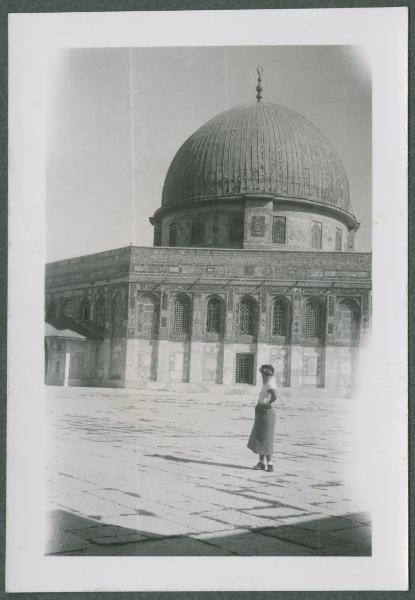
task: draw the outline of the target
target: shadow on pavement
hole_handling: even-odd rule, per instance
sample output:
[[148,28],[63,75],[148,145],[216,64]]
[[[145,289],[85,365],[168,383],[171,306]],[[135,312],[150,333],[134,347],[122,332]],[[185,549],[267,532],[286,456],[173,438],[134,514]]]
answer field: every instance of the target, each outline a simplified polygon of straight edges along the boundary
[[174,462],[187,463],[191,463],[209,465],[216,466],[225,467],[244,470],[252,470],[252,468],[237,464],[223,463],[211,461],[198,460],[179,457],[171,455],[147,454],[147,457],[155,458],[159,458]]
[[214,555],[233,556],[371,556],[371,526],[369,516],[363,512],[306,521],[297,524],[222,532],[192,535],[161,536],[147,531],[135,530],[109,524],[61,510],[55,510],[50,513],[50,533],[45,554],[51,555],[70,556],[210,556]]

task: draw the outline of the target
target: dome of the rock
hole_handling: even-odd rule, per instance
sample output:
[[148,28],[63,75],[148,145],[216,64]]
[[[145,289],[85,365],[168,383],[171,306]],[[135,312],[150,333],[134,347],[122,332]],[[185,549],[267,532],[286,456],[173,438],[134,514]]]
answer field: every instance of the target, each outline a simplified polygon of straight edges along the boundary
[[288,108],[271,103],[258,102],[248,105],[235,107],[215,116],[190,136],[180,147],[171,164],[165,180],[162,198],[163,207],[196,201],[241,196],[249,194],[295,200],[301,199],[334,206],[350,212],[349,188],[346,173],[339,156],[330,141],[308,119]]

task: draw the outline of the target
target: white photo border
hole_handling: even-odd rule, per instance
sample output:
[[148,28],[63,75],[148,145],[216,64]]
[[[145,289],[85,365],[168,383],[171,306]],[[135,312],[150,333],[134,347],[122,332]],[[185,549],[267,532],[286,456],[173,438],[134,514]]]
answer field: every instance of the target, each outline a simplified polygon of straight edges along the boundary
[[[6,591],[13,592],[114,591],[406,590],[408,583],[407,560],[407,422],[407,8],[392,8],[144,12],[17,14],[9,15],[9,130],[10,134],[9,205],[8,379]],[[57,48],[171,46],[239,45],[358,45],[364,47],[372,67],[373,121],[373,324],[369,366],[374,370],[365,389],[360,390],[368,426],[368,475],[373,491],[373,557],[126,557],[44,557],[44,498],[42,465],[44,455],[43,316],[44,298],[46,166],[45,126],[48,113],[50,57]]]

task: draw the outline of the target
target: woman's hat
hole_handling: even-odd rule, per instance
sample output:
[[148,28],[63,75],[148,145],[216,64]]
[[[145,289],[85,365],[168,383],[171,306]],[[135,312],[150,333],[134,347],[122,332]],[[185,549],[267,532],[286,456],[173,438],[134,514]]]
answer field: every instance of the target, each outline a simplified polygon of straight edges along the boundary
[[262,365],[259,370],[262,374],[269,376],[273,375],[274,373],[274,368],[272,365],[266,364],[264,365]]

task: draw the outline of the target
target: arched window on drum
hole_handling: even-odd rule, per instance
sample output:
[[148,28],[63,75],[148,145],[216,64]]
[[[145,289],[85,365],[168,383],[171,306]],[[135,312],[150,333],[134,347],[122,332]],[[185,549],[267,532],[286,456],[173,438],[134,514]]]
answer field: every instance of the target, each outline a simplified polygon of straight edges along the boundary
[[311,248],[314,249],[321,249],[322,247],[322,223],[317,221],[312,221],[311,232]]
[[89,321],[91,316],[91,308],[89,300],[86,298],[84,298],[81,303],[80,310],[80,320],[83,321]]
[[358,343],[360,326],[360,309],[357,303],[351,299],[343,299],[338,306],[338,337],[339,341],[352,345]]
[[257,303],[252,297],[243,297],[238,304],[238,316],[237,320],[238,326],[238,333],[241,335],[245,335],[256,336],[258,328],[258,308]]
[[107,303],[105,298],[103,297],[102,297],[97,300],[95,311],[96,311],[96,319],[97,326],[101,329],[105,329],[106,325],[107,317]]
[[216,296],[210,297],[207,303],[206,318],[206,333],[211,334],[223,334],[224,316],[223,303],[222,299]]
[[64,303],[62,312],[64,317],[70,317],[75,318],[75,303],[73,299],[67,299]]
[[191,234],[191,243],[195,245],[198,245],[203,244],[204,232],[204,227],[203,222],[199,220],[196,220],[192,222]]
[[51,300],[53,301],[50,301],[47,307],[46,314],[46,320],[52,320],[57,318],[58,316],[58,309],[57,304],[55,300]]
[[137,331],[140,336],[150,339],[158,337],[159,321],[159,303],[158,298],[149,294],[138,296],[137,309]]
[[335,250],[337,251],[341,251],[342,249],[342,231],[340,228],[336,228],[335,243]]
[[190,299],[185,294],[181,294],[176,297],[174,301],[173,312],[173,317],[172,330],[174,334],[186,335],[190,333],[191,323],[191,306]]
[[287,337],[288,333],[288,318],[289,320],[288,304],[283,298],[278,298],[274,300],[272,307],[272,336]]
[[323,310],[323,304],[317,299],[310,299],[306,302],[304,320],[304,338],[309,339],[315,338],[319,339],[323,338],[323,327],[324,323]]
[[169,245],[174,247],[178,245],[178,226],[176,222],[174,222],[169,224]]

